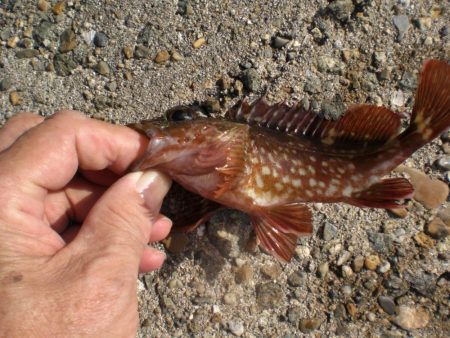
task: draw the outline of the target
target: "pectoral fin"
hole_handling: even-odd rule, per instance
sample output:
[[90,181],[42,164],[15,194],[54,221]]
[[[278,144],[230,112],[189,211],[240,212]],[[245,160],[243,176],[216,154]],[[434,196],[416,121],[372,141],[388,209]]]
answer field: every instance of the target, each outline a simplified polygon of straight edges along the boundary
[[293,255],[297,242],[298,236],[312,233],[312,220],[311,213],[306,205],[297,203],[284,205],[262,208],[251,217],[253,226],[258,239],[262,248],[270,254],[282,261],[289,262]]

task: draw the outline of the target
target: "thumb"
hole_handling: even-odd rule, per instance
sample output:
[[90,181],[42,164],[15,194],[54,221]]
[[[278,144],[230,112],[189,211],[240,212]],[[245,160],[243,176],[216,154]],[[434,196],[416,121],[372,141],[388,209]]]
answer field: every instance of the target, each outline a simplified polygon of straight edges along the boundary
[[163,199],[170,187],[171,182],[169,178],[158,171],[152,170],[144,172],[129,173],[117,181],[105,192],[88,214],[80,231],[74,241],[69,244],[74,246],[83,253],[95,253],[102,257],[112,255],[115,262],[124,268],[129,268],[138,271],[139,262],[148,242],[153,223],[157,219]]

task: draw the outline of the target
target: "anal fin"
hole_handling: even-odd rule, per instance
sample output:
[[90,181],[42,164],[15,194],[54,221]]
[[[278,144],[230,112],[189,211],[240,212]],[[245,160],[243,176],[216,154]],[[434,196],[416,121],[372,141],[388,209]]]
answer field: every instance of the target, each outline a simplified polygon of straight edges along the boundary
[[345,201],[348,203],[356,206],[363,207],[384,208],[388,209],[397,208],[402,205],[402,200],[412,198],[414,192],[414,188],[408,180],[404,178],[388,178],[390,179],[385,179],[378,183],[374,184],[365,190],[354,194]]
[[262,208],[259,212],[251,216],[253,226],[262,248],[270,254],[284,262],[289,262],[293,255],[297,242],[298,237],[303,234],[308,234],[312,233],[312,218],[310,210],[306,205],[298,203]]

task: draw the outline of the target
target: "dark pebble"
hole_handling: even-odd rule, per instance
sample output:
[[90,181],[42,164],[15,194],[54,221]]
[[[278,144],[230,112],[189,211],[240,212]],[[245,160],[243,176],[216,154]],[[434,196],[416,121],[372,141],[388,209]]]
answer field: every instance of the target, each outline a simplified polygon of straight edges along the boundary
[[47,39],[51,39],[53,32],[52,34],[52,29],[54,26],[53,24],[47,21],[42,21],[33,31],[33,37],[36,42],[40,44],[43,44],[44,40]]
[[319,328],[321,324],[321,320],[317,318],[305,318],[300,321],[300,326],[299,324],[300,331],[302,331],[304,333],[308,333],[313,331]]
[[393,242],[391,236],[387,234],[380,233],[374,232],[370,232],[372,233],[368,233],[368,238],[371,245],[374,250],[378,253],[389,253],[393,248]]
[[332,2],[328,5],[328,9],[331,14],[338,20],[342,22],[344,22],[348,21],[354,9],[353,1],[349,0],[338,0]]
[[134,51],[134,58],[138,59],[149,58],[151,54],[151,50],[148,48],[141,45],[140,45],[136,47]]
[[384,311],[385,312],[390,315],[394,315],[396,313],[396,309],[395,304],[392,298],[387,296],[379,296],[378,298],[378,302],[381,307]]
[[288,283],[290,286],[297,287],[303,285],[305,285],[305,278],[304,273],[300,272],[293,272],[288,278]]
[[262,85],[262,81],[260,76],[256,70],[252,68],[243,71],[241,75],[241,79],[243,83],[247,90],[251,92],[256,92],[260,90]]
[[409,71],[406,71],[403,75],[403,76],[400,82],[399,83],[401,88],[411,90],[415,90],[417,86],[417,76],[413,73]]
[[9,90],[12,86],[12,81],[8,78],[3,78],[0,82],[0,91],[5,91]]
[[72,70],[73,70],[77,67],[77,63],[70,56],[66,54],[57,54],[54,59],[53,64],[54,62],[54,67],[56,74],[62,76],[66,76],[70,75]]
[[322,234],[322,238],[326,241],[330,241],[331,240],[336,236],[337,232],[337,228],[332,224],[328,222],[326,222],[323,228]]
[[24,49],[16,52],[16,57],[20,59],[28,58],[32,58],[37,56],[39,55],[39,51],[34,49]]
[[107,46],[109,38],[102,32],[97,32],[94,37],[94,39],[93,41],[95,46],[98,47],[102,48]]
[[256,298],[258,305],[264,308],[277,308],[283,304],[284,300],[284,295],[281,285],[270,282],[262,284],[258,284],[256,287]]
[[416,274],[406,271],[404,274],[404,278],[410,285],[411,289],[412,289],[421,295],[425,297],[431,297],[436,290],[436,277],[430,274],[426,273],[417,272]]
[[282,48],[290,42],[290,40],[279,36],[276,36],[273,40],[272,46],[275,48],[280,49]]
[[66,53],[73,50],[77,45],[76,36],[73,30],[69,29],[66,29],[60,36],[60,49],[61,53]]

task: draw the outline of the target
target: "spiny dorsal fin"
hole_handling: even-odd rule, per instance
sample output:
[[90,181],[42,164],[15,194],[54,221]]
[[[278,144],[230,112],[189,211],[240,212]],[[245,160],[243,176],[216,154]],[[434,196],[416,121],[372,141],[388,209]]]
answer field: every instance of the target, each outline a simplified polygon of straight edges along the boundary
[[227,114],[227,118],[236,121],[264,127],[294,135],[302,136],[327,146],[332,145],[337,147],[356,146],[363,147],[382,144],[398,135],[400,127],[400,117],[389,109],[372,105],[363,104],[350,107],[342,118],[335,121],[324,119],[311,111],[306,110],[297,103],[290,107],[286,103],[268,104],[263,97],[250,104],[244,100],[237,103]]

